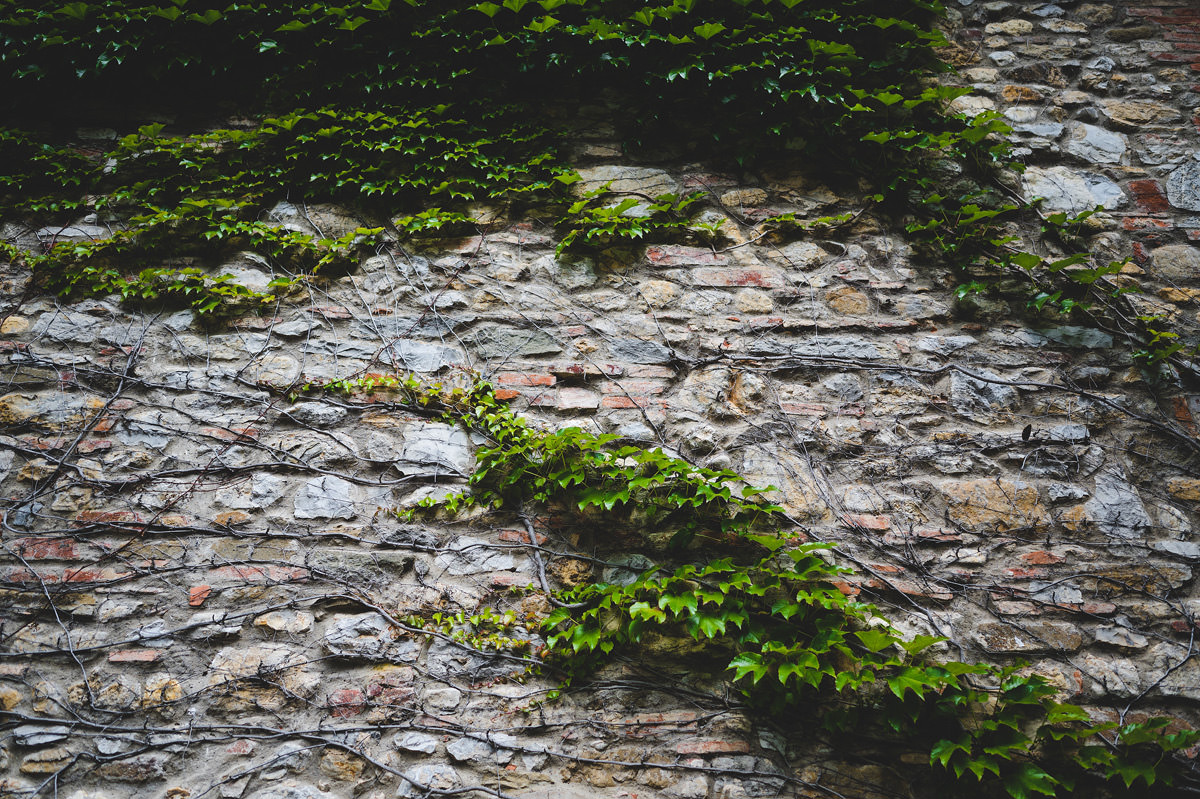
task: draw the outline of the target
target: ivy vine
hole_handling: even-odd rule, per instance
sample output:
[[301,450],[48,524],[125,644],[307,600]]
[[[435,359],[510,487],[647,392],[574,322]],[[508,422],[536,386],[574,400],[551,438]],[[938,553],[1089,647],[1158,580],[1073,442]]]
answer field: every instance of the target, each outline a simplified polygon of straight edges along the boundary
[[[657,563],[639,574],[552,591],[540,574],[554,609],[539,622],[546,643],[538,655],[562,677],[561,689],[588,677],[617,654],[635,652],[653,638],[690,638],[705,646],[707,662],[716,663],[752,710],[795,731],[813,724],[833,735],[867,737],[924,754],[933,770],[929,777],[947,795],[980,794],[1013,797],[1097,795],[1143,796],[1151,786],[1169,786],[1187,777],[1187,761],[1173,756],[1200,742],[1200,733],[1161,717],[1130,723],[1096,722],[1083,707],[1058,701],[1059,689],[1026,667],[964,663],[933,654],[944,637],[904,634],[875,606],[859,601],[845,588],[853,570],[837,564],[831,545],[812,541],[766,498],[774,489],[749,486],[733,471],[701,468],[657,449],[647,450],[574,427],[551,432],[532,427],[508,407],[485,381],[459,388],[425,384],[412,377],[377,375],[325,385],[302,387],[302,391],[391,392],[395,400],[483,437],[467,488],[396,512],[404,519],[481,508],[522,518],[536,547],[531,517],[549,512],[570,524],[583,522],[603,530],[635,528]],[[531,641],[506,636],[515,620],[486,609],[473,616],[409,620],[417,627],[438,630],[481,649],[526,652]]]

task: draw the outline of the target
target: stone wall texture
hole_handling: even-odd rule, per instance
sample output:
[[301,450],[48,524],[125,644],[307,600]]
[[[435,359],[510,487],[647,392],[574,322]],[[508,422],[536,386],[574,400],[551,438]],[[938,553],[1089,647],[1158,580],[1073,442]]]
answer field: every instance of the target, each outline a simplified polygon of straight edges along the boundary
[[[1100,719],[1163,712],[1200,723],[1197,590],[1200,396],[1170,372],[1155,381],[1133,367],[1122,336],[1036,313],[994,296],[955,300],[957,276],[932,267],[868,213],[830,236],[780,245],[755,237],[744,223],[789,210],[809,218],[863,208],[855,187],[818,185],[803,166],[740,177],[682,161],[635,163],[598,127],[581,136],[575,155],[586,181],[630,191],[703,190],[734,241],[718,249],[660,244],[559,258],[546,220],[497,218],[474,238],[383,249],[348,275],[318,279],[262,315],[212,325],[189,312],[145,314],[108,299],[65,303],[26,292],[27,276],[11,268],[2,276],[0,334],[0,796],[286,798],[419,796],[464,787],[481,796],[736,799],[749,796],[914,796],[889,763],[769,728],[727,697],[699,649],[664,639],[549,703],[550,678],[529,673],[525,654],[485,654],[410,628],[404,617],[494,608],[516,613],[512,636],[538,639],[530,624],[545,612],[525,532],[517,520],[493,514],[433,524],[402,524],[385,511],[465,483],[474,449],[466,433],[401,410],[388,393],[285,400],[277,388],[383,372],[461,383],[470,369],[492,380],[518,411],[546,427],[578,425],[738,471],[776,495],[812,539],[838,542],[840,556],[859,571],[844,588],[884,608],[904,629],[948,635],[951,657],[1028,662]],[[974,94],[956,101],[963,110],[998,109],[1014,124],[1025,194],[1045,197],[1045,208],[1079,211],[1103,204],[1088,233],[1093,251],[1132,259],[1120,278],[1142,284],[1132,309],[1196,329],[1200,285],[1200,7],[1183,0],[1060,4],[950,1],[951,55]],[[646,563],[632,538],[608,529],[568,529],[537,519],[551,578],[560,584],[632,573]],[[361,223],[342,208],[278,206],[277,224],[337,236]],[[248,285],[266,285],[270,269],[250,258],[224,267]],[[29,232],[63,239],[107,234],[82,220],[77,227]]]

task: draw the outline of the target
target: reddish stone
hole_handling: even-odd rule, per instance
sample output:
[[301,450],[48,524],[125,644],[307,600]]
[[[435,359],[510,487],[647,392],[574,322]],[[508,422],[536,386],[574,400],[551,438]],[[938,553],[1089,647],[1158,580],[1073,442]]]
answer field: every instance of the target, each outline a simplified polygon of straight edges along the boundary
[[1049,565],[1062,562],[1064,558],[1058,555],[1045,551],[1035,551],[1021,555],[1021,559],[1032,565]]
[[674,245],[649,246],[646,251],[646,257],[651,266],[664,267],[721,265],[728,263],[728,258],[723,255],[718,255],[707,249]]
[[245,739],[236,741],[225,749],[226,753],[237,755],[250,755],[256,750],[257,746],[256,742]]
[[521,396],[520,392],[514,389],[497,389],[494,393],[495,398],[502,401],[510,401]]
[[211,586],[207,585],[198,585],[189,588],[189,606],[196,607],[202,606],[206,600],[210,597],[212,590]]
[[130,511],[109,511],[88,510],[79,512],[75,517],[77,521],[90,524],[104,524],[139,523],[143,520],[137,513]]
[[328,703],[330,710],[330,715],[336,718],[348,718],[362,713],[365,708],[366,701],[363,692],[358,689],[339,689],[331,693]]
[[[500,530],[498,537],[501,542],[529,544],[529,536],[525,530],[509,529]],[[543,544],[548,540],[546,536],[541,534],[536,534],[536,540],[538,544]]]
[[1129,187],[1139,207],[1147,213],[1167,213],[1170,209],[1170,204],[1157,180],[1147,179],[1130,181]]
[[824,417],[826,414],[826,409],[824,405],[819,403],[793,402],[780,402],[780,408],[784,413],[792,415],[799,415],[819,417]]
[[622,409],[643,408],[655,406],[665,407],[666,403],[661,400],[654,400],[647,397],[638,397],[618,396],[611,395],[602,398],[601,405],[607,408]]
[[889,517],[880,515],[856,514],[843,514],[841,518],[842,523],[847,526],[853,528],[881,531],[890,529],[891,525],[891,521]]
[[647,395],[662,394],[666,388],[666,384],[654,381],[642,380],[626,380],[619,382],[607,382],[599,388],[603,394],[624,394]]

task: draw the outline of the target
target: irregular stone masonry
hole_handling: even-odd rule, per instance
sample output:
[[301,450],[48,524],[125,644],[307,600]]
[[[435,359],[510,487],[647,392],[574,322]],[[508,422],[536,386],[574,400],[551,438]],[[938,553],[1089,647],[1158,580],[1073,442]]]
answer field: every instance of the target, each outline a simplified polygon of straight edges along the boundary
[[[289,799],[412,796],[470,786],[492,795],[582,797],[888,796],[891,771],[761,726],[714,688],[690,642],[658,640],[639,663],[615,662],[596,684],[544,703],[552,680],[527,673],[525,655],[488,655],[414,630],[406,617],[494,607],[517,614],[510,636],[540,641],[527,624],[543,613],[524,531],[510,519],[487,517],[429,525],[402,524],[381,511],[459,486],[471,471],[473,443],[465,433],[396,408],[388,392],[285,400],[278,389],[387,371],[455,382],[470,368],[495,381],[500,396],[543,426],[583,425],[777,486],[776,498],[813,539],[832,540],[859,572],[841,587],[881,606],[906,629],[947,635],[968,658],[1024,659],[1100,719],[1163,709],[1197,724],[1200,664],[1192,649],[1200,603],[1192,571],[1198,559],[1195,395],[1171,380],[1150,386],[1114,336],[982,297],[957,303],[949,289],[959,278],[933,270],[867,214],[836,238],[778,245],[748,240],[734,220],[768,211],[824,215],[863,207],[848,187],[815,185],[799,171],[741,181],[688,164],[637,165],[614,160],[615,144],[582,139],[585,180],[655,195],[665,187],[702,187],[718,199],[735,242],[719,251],[666,244],[555,258],[552,231],[524,219],[499,223],[473,239],[382,252],[349,276],[319,281],[262,316],[210,328],[189,313],[139,314],[106,299],[65,304],[24,294],[26,276],[10,269],[0,294],[12,299],[0,325],[5,366],[0,409],[0,492],[3,496],[0,794],[74,797],[207,796]],[[1089,233],[1095,251],[1133,259],[1123,274],[1143,284],[1135,309],[1196,328],[1200,271],[1200,9],[1182,2],[1036,4],[961,0],[951,8],[952,56],[974,94],[958,101],[963,110],[998,109],[1013,123],[1027,192],[1064,211],[1106,205]],[[537,519],[551,576],[565,584],[637,572],[649,563],[609,531],[567,530]],[[306,216],[335,231],[357,224],[338,208],[311,208]]]

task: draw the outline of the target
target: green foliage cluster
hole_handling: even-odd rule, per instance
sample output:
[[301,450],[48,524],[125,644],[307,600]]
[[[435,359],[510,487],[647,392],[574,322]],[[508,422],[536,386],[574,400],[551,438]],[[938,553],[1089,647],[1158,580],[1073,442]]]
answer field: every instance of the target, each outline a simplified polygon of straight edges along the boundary
[[[161,282],[195,288],[198,276],[174,271],[158,277],[129,273],[132,264],[168,251],[216,259],[232,248],[260,250],[288,274],[306,274],[330,258],[351,264],[356,251],[275,231],[263,219],[275,202],[339,202],[394,223],[391,236],[431,233],[468,226],[478,201],[551,205],[567,246],[598,246],[649,236],[716,236],[691,220],[694,197],[632,198],[600,191],[576,201],[562,195],[575,176],[558,154],[580,111],[598,95],[619,103],[628,122],[619,134],[647,146],[684,140],[745,160],[778,151],[781,145],[866,174],[907,151],[881,142],[864,152],[858,138],[889,126],[950,132],[964,126],[938,113],[955,91],[921,86],[920,79],[940,68],[929,45],[940,40],[929,24],[938,7],[924,0],[752,0],[631,2],[624,0],[506,0],[504,4],[375,0],[342,4],[215,4],[203,1],[14,4],[0,11],[0,82],[16,108],[38,108],[39,116],[11,119],[0,133],[0,219],[64,225],[90,212],[125,230],[113,243],[58,244],[27,256],[55,291],[111,292],[120,278],[134,285],[125,296],[157,298]],[[128,125],[144,96],[178,113],[170,135],[161,123],[142,124],[108,150],[83,148],[49,130],[18,130],[46,118],[44,105],[32,100],[51,95],[80,118]],[[186,121],[219,113],[249,115],[252,127],[193,132]],[[202,309],[220,292],[203,292]]]
[[[388,375],[375,375],[321,387],[348,393],[393,391],[398,401],[485,438],[466,492],[423,501],[403,517],[480,507],[522,514],[548,510],[610,530],[633,520],[661,562],[627,581],[586,583],[557,593],[555,609],[540,624],[547,643],[540,656],[565,675],[565,684],[585,678],[618,654],[666,640],[693,639],[703,650],[688,656],[693,667],[708,661],[723,671],[751,707],[785,725],[818,725],[829,734],[888,741],[908,751],[923,750],[934,770],[928,776],[946,795],[977,794],[1023,799],[1097,794],[1143,796],[1150,786],[1174,784],[1185,768],[1173,755],[1200,742],[1200,731],[1171,731],[1165,717],[1123,724],[1094,722],[1084,708],[1056,701],[1057,689],[1045,678],[1019,667],[956,662],[928,654],[945,639],[929,635],[905,636],[872,605],[858,601],[846,587],[854,572],[833,562],[829,545],[808,542],[764,496],[774,489],[749,487],[732,471],[700,468],[656,450],[646,450],[572,427],[552,432],[532,428],[497,397],[489,383],[446,387]],[[412,622],[486,650],[527,651],[529,639],[508,637],[516,615],[485,611]]]

